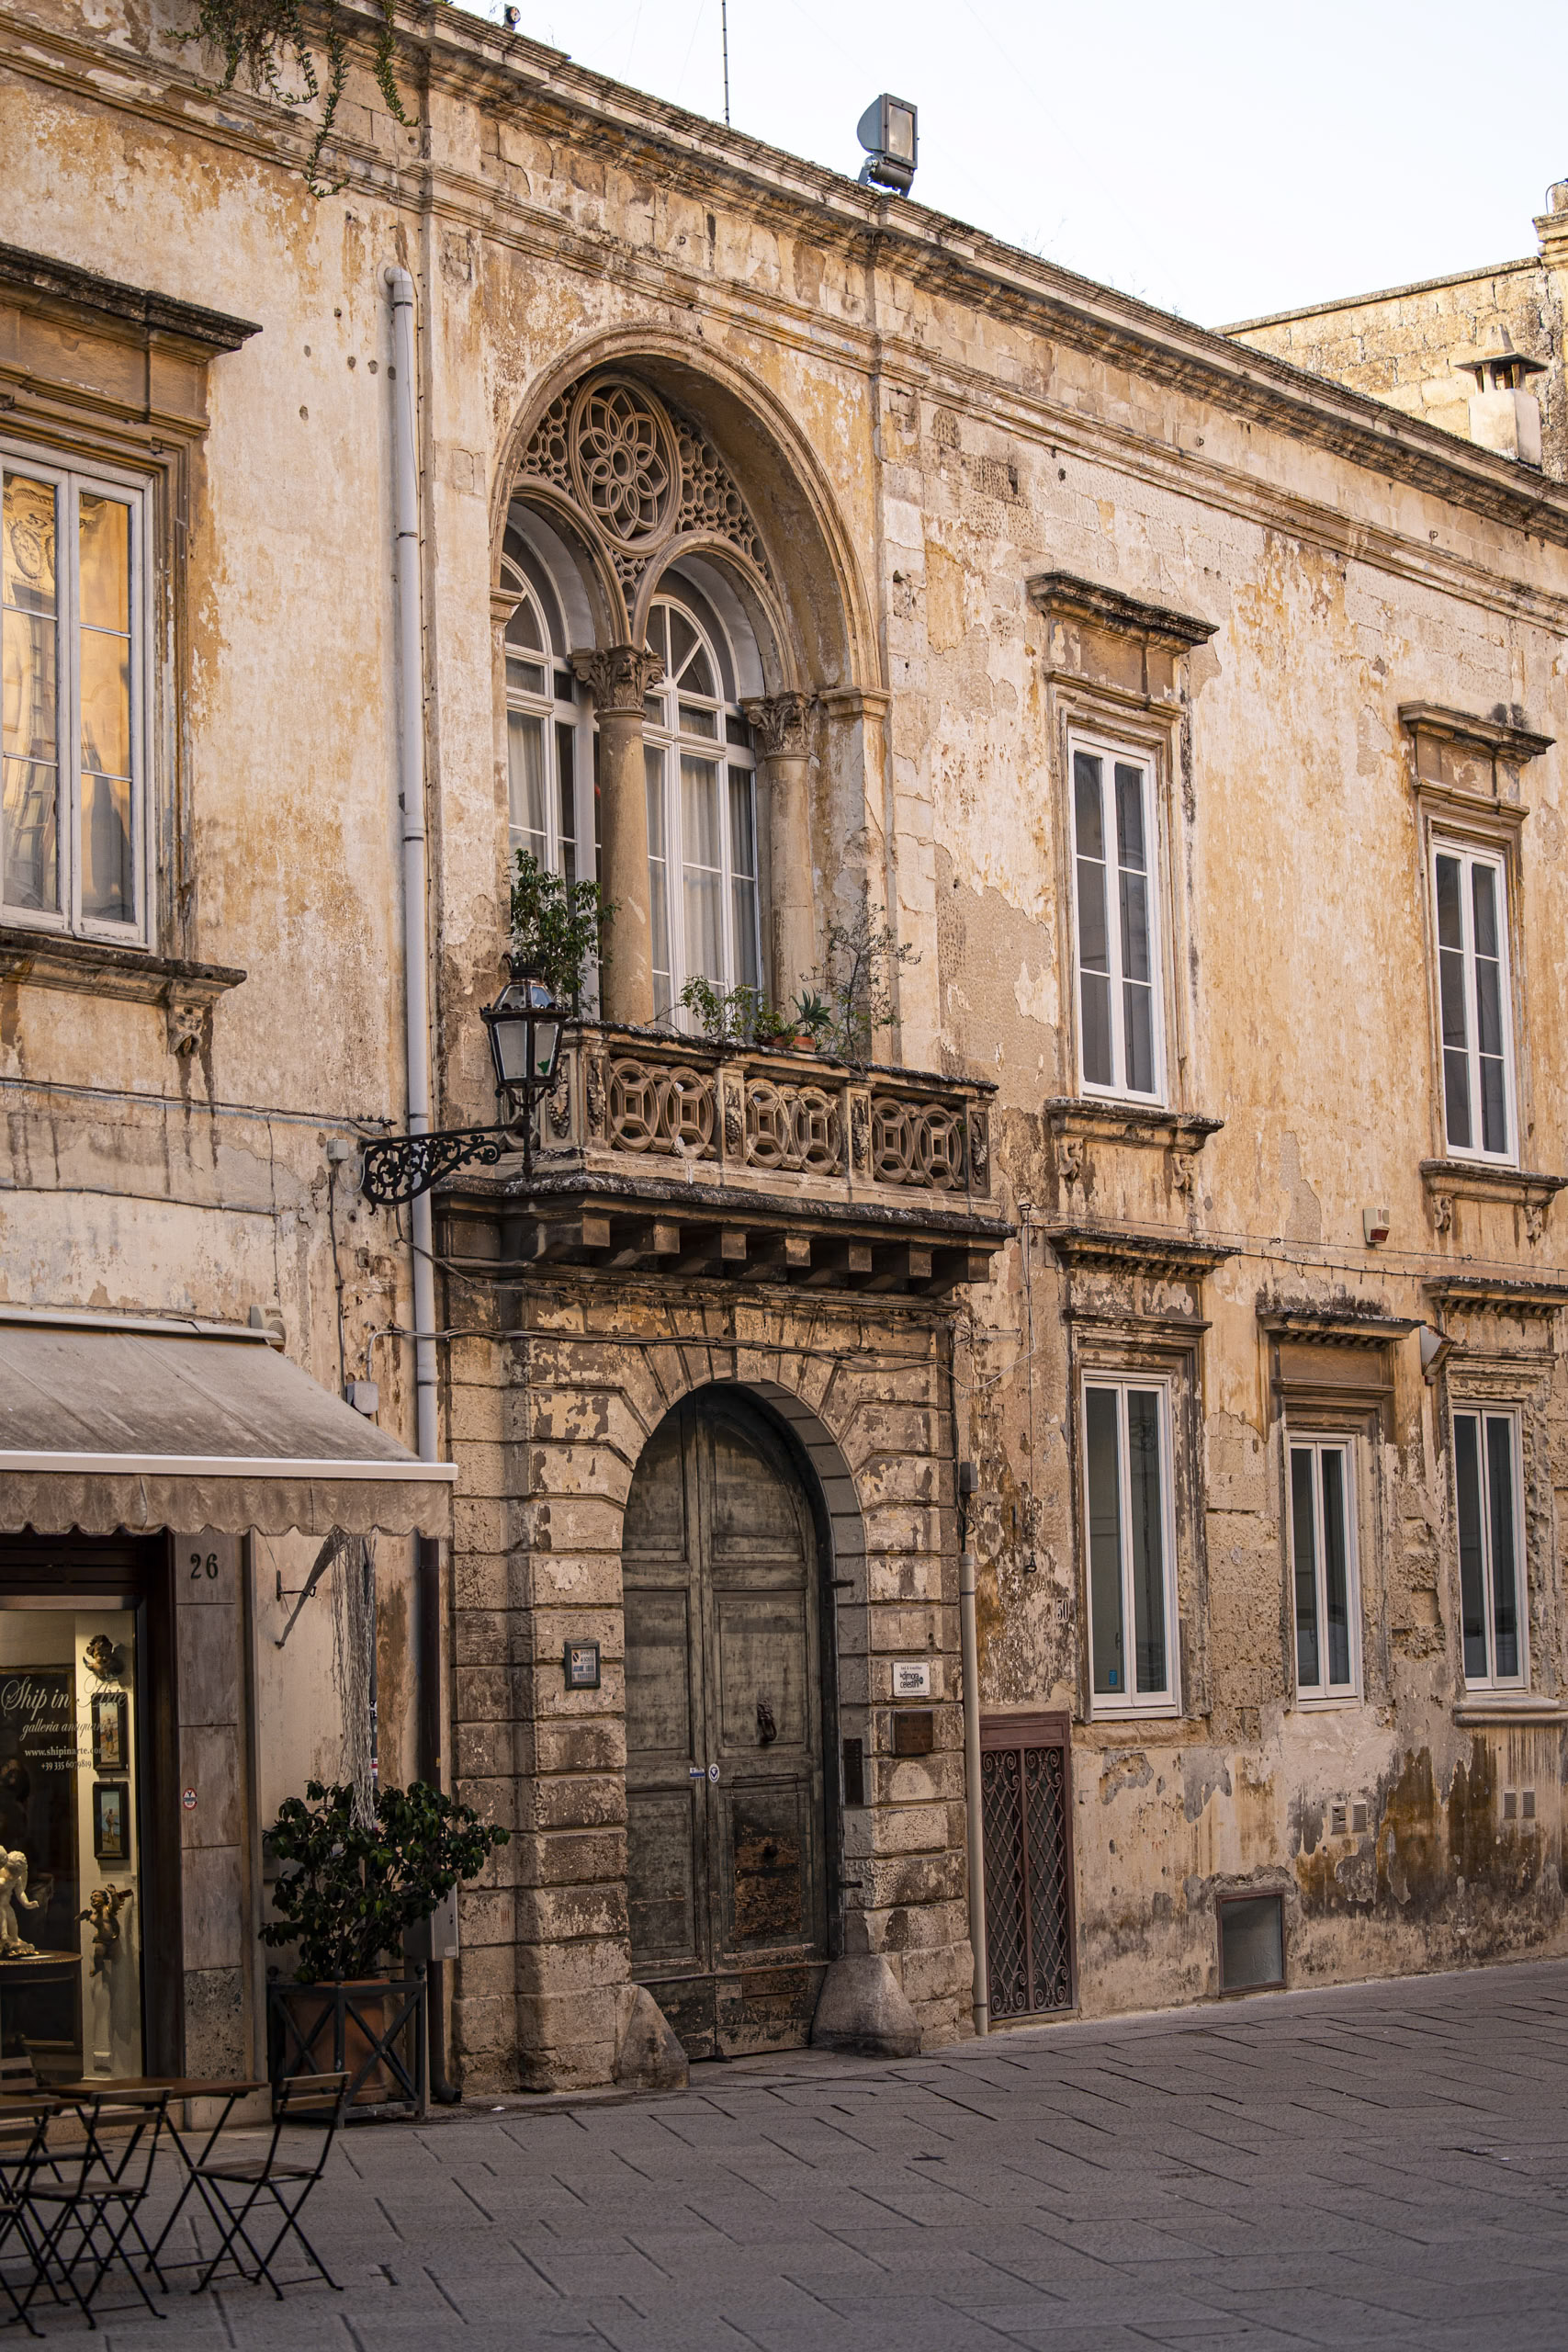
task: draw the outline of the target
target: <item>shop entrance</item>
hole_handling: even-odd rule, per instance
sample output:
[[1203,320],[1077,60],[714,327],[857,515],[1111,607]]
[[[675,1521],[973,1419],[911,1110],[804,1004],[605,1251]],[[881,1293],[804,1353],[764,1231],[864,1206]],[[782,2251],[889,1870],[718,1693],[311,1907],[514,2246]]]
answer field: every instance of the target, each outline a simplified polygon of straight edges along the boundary
[[626,1506],[623,1550],[626,1641],[629,1907],[633,1975],[652,1992],[693,2059],[804,2044],[828,1957],[820,1582],[813,1519],[797,1474],[766,1420],[741,1398],[709,1395],[680,1405],[658,1429],[639,1462]]
[[21,1541],[0,1544],[0,2056],[29,2061],[40,2080],[140,2075],[157,2058],[167,2035],[148,2034],[143,1997],[144,1963],[160,1959],[167,1939],[155,1890],[164,1875],[150,1856],[149,1743],[152,1650],[163,1648],[149,1623],[163,1616],[151,1591],[167,1547]]

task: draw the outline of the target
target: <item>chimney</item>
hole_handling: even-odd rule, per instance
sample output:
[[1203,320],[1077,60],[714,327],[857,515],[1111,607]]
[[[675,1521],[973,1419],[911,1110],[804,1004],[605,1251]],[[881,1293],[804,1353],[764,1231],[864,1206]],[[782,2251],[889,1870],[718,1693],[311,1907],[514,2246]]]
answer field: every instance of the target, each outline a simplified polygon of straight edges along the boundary
[[1542,461],[1540,408],[1535,394],[1524,388],[1528,377],[1546,372],[1544,363],[1515,349],[1506,328],[1495,322],[1472,352],[1456,354],[1454,364],[1473,376],[1477,389],[1469,401],[1470,436],[1474,444],[1539,469]]

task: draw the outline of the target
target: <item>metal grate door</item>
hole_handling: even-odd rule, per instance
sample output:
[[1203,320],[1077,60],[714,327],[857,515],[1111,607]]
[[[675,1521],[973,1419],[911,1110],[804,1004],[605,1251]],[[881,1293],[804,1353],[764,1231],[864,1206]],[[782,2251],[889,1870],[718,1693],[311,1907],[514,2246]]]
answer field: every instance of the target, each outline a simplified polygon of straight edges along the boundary
[[1071,2008],[1075,2005],[1069,1725],[1066,1716],[1039,1715],[981,1722],[981,1780],[990,2017],[995,2019]]

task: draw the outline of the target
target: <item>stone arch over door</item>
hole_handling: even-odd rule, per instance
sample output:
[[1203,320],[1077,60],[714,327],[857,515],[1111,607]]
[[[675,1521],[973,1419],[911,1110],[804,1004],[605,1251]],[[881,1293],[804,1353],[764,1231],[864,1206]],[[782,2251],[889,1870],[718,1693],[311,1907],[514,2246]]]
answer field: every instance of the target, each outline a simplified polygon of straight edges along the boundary
[[738,1383],[697,1386],[666,1414],[645,1445],[628,1488],[621,1545],[626,1736],[627,1899],[631,1973],[658,2000],[691,2056],[738,2055],[806,2041],[829,1963],[844,1947],[840,1895],[842,1834],[832,1513],[810,1460],[788,1425]]

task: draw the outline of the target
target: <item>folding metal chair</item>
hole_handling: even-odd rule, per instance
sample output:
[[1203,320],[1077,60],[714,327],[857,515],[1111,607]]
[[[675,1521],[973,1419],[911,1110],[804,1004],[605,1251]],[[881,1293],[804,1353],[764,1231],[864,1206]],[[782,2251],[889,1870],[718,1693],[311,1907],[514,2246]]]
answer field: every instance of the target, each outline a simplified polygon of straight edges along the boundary
[[[169,2096],[166,2090],[107,2092],[55,2103],[55,2119],[69,2115],[80,2122],[84,2137],[80,2148],[55,2143],[39,2152],[27,2180],[17,2185],[24,2228],[42,2276],[60,2301],[59,2286],[66,2287],[91,2328],[96,2325],[90,2305],[114,2263],[121,2264],[147,2309],[160,2317],[125,2243],[129,2236],[145,2256],[149,2252],[139,2212],[150,2188],[154,2158]],[[106,2125],[125,2130],[125,2141],[111,2154],[101,2135]],[[38,2175],[47,2161],[54,2177],[45,2182]],[[84,2292],[81,2277],[90,2268],[93,2275]],[[151,2263],[161,2287],[167,2284]]]
[[[13,2316],[22,2321],[31,2335],[39,2334],[28,2309],[44,2271],[38,2245],[28,2221],[27,2192],[38,2169],[51,2163],[47,2137],[54,2103],[46,2099],[28,2102],[8,2096],[0,2109],[0,2287],[11,2306]],[[19,2235],[29,2271],[21,2295],[3,2264],[14,2238]]]
[[[284,2292],[270,2267],[290,2233],[330,2288],[342,2291],[301,2229],[298,2215],[324,2171],[333,2137],[342,2125],[348,2104],[350,2078],[347,2072],[285,2078],[276,2091],[272,2138],[265,2157],[203,2161],[192,2172],[222,2239],[193,2292],[201,2292],[227,2256],[243,2277],[268,2283],[280,2301]],[[321,2135],[314,2165],[280,2160],[285,2131],[306,2127]],[[250,2233],[251,2217],[259,2204],[267,2218],[274,2209],[282,2218],[264,2254]],[[242,2241],[257,2267],[248,2273],[234,2245]]]

